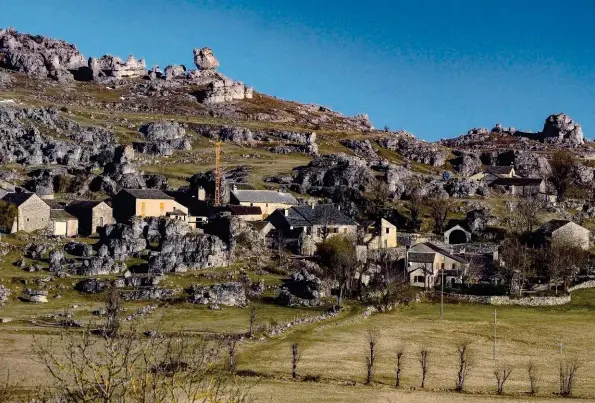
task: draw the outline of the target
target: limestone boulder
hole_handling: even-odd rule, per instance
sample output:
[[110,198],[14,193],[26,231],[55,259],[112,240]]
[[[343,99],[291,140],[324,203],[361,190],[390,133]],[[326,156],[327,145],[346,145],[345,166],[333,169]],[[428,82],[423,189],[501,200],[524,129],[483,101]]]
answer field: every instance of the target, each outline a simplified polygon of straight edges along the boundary
[[210,48],[206,47],[200,49],[196,48],[193,50],[194,58],[194,62],[197,68],[201,70],[216,70],[219,66],[219,62],[215,56]]

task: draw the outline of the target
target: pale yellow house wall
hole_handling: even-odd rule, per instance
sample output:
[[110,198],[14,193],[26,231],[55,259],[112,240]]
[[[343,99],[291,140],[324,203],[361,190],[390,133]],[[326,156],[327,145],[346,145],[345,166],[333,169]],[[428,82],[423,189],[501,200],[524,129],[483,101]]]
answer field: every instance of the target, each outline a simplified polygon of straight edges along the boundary
[[259,219],[263,219],[266,218],[276,210],[279,209],[284,209],[294,207],[290,204],[278,203],[271,203],[249,202],[240,202],[240,206],[255,206],[261,208],[262,214]]
[[169,212],[173,212],[174,208],[174,199],[136,199],[135,208],[136,206],[136,215],[144,217],[154,217],[165,216]]

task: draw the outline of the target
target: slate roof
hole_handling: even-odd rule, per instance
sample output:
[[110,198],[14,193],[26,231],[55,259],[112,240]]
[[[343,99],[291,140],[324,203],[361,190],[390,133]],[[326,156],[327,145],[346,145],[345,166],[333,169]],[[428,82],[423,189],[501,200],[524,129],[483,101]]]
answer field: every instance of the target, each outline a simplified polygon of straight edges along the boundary
[[508,165],[510,166],[488,166],[485,170],[486,173],[489,173],[497,175],[501,175],[510,174],[510,173],[513,168],[513,166]]
[[436,252],[440,254],[456,261],[463,264],[468,263],[466,260],[456,255],[454,255],[443,249],[429,242],[424,242],[422,244]]
[[435,259],[435,253],[429,252],[409,252],[408,255],[408,262],[415,263],[433,263]]
[[54,200],[44,200],[45,203],[53,210],[64,210],[65,208],[65,204]]
[[103,202],[101,201],[81,200],[76,200],[69,203],[68,207],[70,208],[83,209],[91,209]]
[[240,202],[272,203],[281,204],[297,205],[298,203],[294,196],[289,193],[281,192],[277,191],[263,190],[233,190],[232,195]]
[[232,214],[233,215],[237,215],[235,216],[244,215],[262,215],[262,211],[260,207],[258,206],[244,206],[232,205],[228,205],[229,212],[230,210]]
[[491,182],[490,185],[509,186],[540,186],[544,179],[536,178],[522,178],[518,177],[508,178],[498,178]]
[[73,216],[67,212],[63,210],[50,210],[50,220],[55,221],[61,221],[76,220],[76,217]]
[[553,219],[543,224],[536,232],[546,234],[550,234],[552,233],[563,226],[573,221],[563,220]]
[[178,216],[184,216],[188,215],[184,212],[178,209],[174,209],[173,212],[168,212],[167,215],[169,216],[173,215]]
[[289,208],[288,214],[285,218],[289,225],[295,227],[300,227],[316,225],[328,226],[329,225],[357,225],[357,223],[352,219],[344,214],[333,205],[331,204],[318,204],[313,207],[311,206],[300,206]]
[[127,193],[131,195],[137,199],[175,199],[162,191],[157,189],[123,189],[122,191]]
[[16,193],[9,193],[5,195],[2,199],[4,201],[19,206],[29,199],[34,194],[32,193],[23,192],[20,192]]

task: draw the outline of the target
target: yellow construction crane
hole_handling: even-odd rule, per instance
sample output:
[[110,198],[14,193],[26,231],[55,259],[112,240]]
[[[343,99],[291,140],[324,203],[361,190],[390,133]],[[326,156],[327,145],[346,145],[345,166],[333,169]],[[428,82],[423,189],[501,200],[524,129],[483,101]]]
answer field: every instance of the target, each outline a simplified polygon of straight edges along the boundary
[[214,205],[218,207],[221,205],[221,172],[220,159],[221,145],[221,141],[217,140],[215,144],[215,168],[214,172],[215,178],[215,186]]

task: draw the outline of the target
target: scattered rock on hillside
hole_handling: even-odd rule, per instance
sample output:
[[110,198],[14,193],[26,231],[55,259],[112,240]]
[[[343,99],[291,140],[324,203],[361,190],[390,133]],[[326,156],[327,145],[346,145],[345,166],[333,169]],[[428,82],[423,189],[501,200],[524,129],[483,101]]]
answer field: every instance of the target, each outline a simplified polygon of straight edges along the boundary
[[218,305],[244,307],[247,303],[245,290],[243,284],[236,282],[230,282],[228,283],[216,284],[209,286],[195,285],[191,286],[189,290],[192,295],[189,299],[189,302],[196,304],[209,305]]
[[317,306],[321,305],[320,298],[324,296],[322,289],[322,281],[317,277],[306,270],[304,269],[292,274],[288,280],[285,280],[283,285],[277,297],[277,301],[284,306]]

